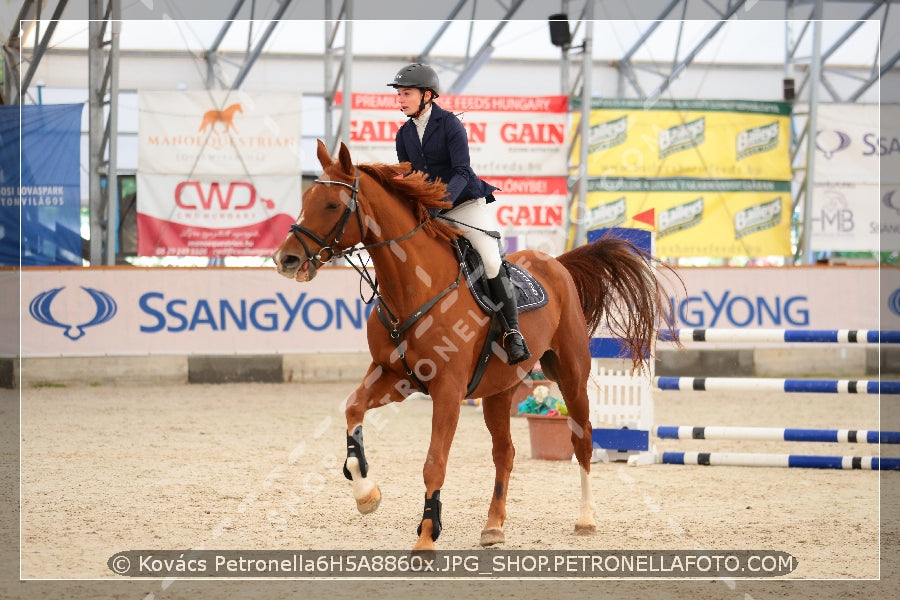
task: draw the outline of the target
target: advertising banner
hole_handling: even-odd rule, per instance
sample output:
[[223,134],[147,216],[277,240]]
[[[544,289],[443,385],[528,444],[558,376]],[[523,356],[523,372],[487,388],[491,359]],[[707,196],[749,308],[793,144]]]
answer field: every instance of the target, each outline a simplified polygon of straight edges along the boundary
[[697,179],[621,179],[604,178],[589,180],[585,217],[585,229],[589,230],[620,226],[641,227],[633,219],[652,210],[657,255],[665,257],[714,256],[726,257],[790,255],[791,193],[789,182]]
[[[879,135],[879,106],[875,104],[849,104],[819,103],[817,107],[816,120],[817,126],[816,145],[815,184],[837,183],[876,184],[879,177],[879,156],[890,152],[890,137],[883,135],[890,126],[890,120],[881,119],[882,135]],[[900,155],[900,145],[893,150]],[[889,109],[885,106],[885,115]]]
[[300,130],[301,104],[295,94],[281,93],[252,94],[220,90],[199,92],[148,92],[139,94],[139,150],[137,194],[138,254],[148,256],[265,256],[274,251],[296,218],[295,212],[301,193]]
[[[566,96],[479,96],[441,95],[436,102],[443,108],[457,114],[468,133],[471,165],[478,176],[514,176],[527,177],[566,176],[568,172],[567,161],[567,134],[568,105]],[[351,100],[351,114],[349,147],[356,162],[396,164],[395,133],[407,119],[400,110],[396,94],[365,94],[353,93]],[[339,93],[334,100],[339,109],[343,98]]]
[[82,104],[61,104],[57,105],[26,105],[0,106],[0,265],[47,265],[82,265],[80,165],[80,149]]
[[[350,268],[323,268],[314,281],[303,284],[278,276],[272,269],[176,268],[145,269],[123,268],[93,269],[24,269],[21,274],[22,326],[22,356],[48,356],[232,354],[367,352],[366,321],[373,307],[359,298],[359,275]],[[672,310],[680,327],[852,329],[875,329],[879,326],[896,329],[900,318],[900,284],[879,288],[878,268],[842,267],[744,268],[680,268],[684,288],[672,281],[666,284],[674,295]]]
[[[659,100],[652,103],[638,100],[593,99],[588,140],[588,175],[592,177],[609,176],[645,178],[665,178],[678,177],[724,179],[791,180],[790,147],[790,103],[779,102],[691,100]],[[580,141],[573,146],[572,165],[578,166],[580,154]],[[573,126],[577,128],[581,114],[575,113]]]
[[288,213],[299,205],[301,183],[298,177],[276,176],[243,178],[215,175],[145,175],[138,172],[137,185],[143,197],[168,198],[167,202],[142,202],[137,224],[139,254],[163,256],[261,256],[271,254],[284,239],[297,216]]
[[842,251],[877,252],[884,249],[880,232],[879,186],[875,183],[839,183],[815,184],[810,223],[808,223],[810,234],[810,248],[814,251]]
[[485,180],[503,191],[495,194],[496,201],[488,205],[489,210],[494,214],[497,226],[503,237],[507,253],[527,248],[541,251],[556,256],[565,250],[564,228],[566,223],[566,209],[568,202],[567,178],[563,177],[485,177]]
[[[875,252],[900,248],[900,214],[892,207],[893,197],[888,189],[879,194],[879,171],[887,165],[879,165],[880,160],[889,160],[892,152],[896,155],[895,161],[900,162],[900,145],[897,141],[896,124],[882,118],[879,132],[879,106],[872,104],[847,104],[819,103],[817,110],[817,133],[815,137],[814,192],[809,226],[811,250],[827,252]],[[900,181],[900,174],[892,174],[889,164],[887,169],[882,171],[882,181]],[[797,126],[805,127],[805,119],[799,114]],[[890,106],[883,106],[883,114],[891,114]],[[805,143],[798,150],[805,154]]]

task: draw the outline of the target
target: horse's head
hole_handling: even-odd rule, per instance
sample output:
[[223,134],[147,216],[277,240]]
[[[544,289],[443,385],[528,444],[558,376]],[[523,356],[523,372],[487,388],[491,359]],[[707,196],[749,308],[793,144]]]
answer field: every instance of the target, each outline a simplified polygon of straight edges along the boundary
[[319,139],[317,157],[324,170],[323,174],[303,195],[300,215],[286,238],[273,255],[277,270],[283,276],[301,281],[308,281],[314,278],[319,267],[348,248],[360,243],[362,236],[362,219],[358,208],[359,172],[353,164],[347,148],[342,142],[337,161],[332,159],[323,142]]

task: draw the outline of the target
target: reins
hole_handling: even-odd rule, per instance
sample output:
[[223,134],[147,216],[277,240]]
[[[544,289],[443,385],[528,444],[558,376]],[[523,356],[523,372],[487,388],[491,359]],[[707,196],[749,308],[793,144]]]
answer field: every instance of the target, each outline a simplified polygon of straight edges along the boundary
[[[403,323],[390,308],[379,291],[377,280],[371,277],[361,259],[358,265],[351,260],[352,256],[369,250],[404,241],[411,238],[424,228],[425,221],[421,222],[409,232],[398,237],[365,245],[356,245],[342,250],[336,247],[346,230],[346,226],[352,213],[356,213],[362,240],[368,231],[363,227],[363,220],[358,200],[359,186],[359,173],[358,168],[355,173],[355,180],[353,184],[339,181],[315,179],[314,183],[318,184],[343,186],[351,190],[351,197],[343,213],[331,230],[323,238],[298,223],[291,225],[290,231],[302,246],[313,271],[335,258],[344,258],[368,285],[372,291],[372,296],[367,300],[360,294],[362,300],[368,305],[377,298],[376,313],[388,332],[397,349],[398,355],[408,375],[423,393],[428,394],[427,387],[410,367],[405,356],[406,343],[402,339],[404,333],[441,300],[459,286],[464,273],[464,262],[460,262],[456,279],[434,297],[412,313]],[[317,254],[312,253],[301,234],[311,239],[321,247]],[[326,241],[333,236],[331,242]]]

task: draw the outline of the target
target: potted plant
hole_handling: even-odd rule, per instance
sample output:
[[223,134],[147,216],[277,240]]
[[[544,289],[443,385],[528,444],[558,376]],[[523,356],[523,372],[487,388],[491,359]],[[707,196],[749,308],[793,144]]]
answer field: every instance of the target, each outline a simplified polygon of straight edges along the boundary
[[510,412],[511,416],[518,416],[524,413],[520,409],[520,405],[533,395],[533,391],[536,386],[547,382],[547,378],[540,369],[534,369],[526,375],[514,393],[511,401]]
[[571,440],[571,432],[567,410],[562,401],[550,395],[549,388],[545,385],[536,385],[533,390],[533,395],[528,397],[519,407],[520,414],[524,414],[528,420],[530,442],[531,442],[531,458],[547,460],[570,460],[574,452]]

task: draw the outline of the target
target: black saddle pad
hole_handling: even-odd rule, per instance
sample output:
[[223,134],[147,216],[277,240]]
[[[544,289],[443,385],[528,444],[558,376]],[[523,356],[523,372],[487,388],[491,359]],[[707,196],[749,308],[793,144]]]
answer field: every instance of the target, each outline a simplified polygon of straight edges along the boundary
[[[481,257],[471,246],[470,242],[464,237],[458,237],[455,244],[458,260],[461,262],[468,286],[479,307],[487,314],[492,314],[491,302]],[[545,289],[540,282],[521,266],[504,260],[511,281],[516,291],[517,305],[519,312],[525,312],[542,307],[547,304],[548,299]]]

